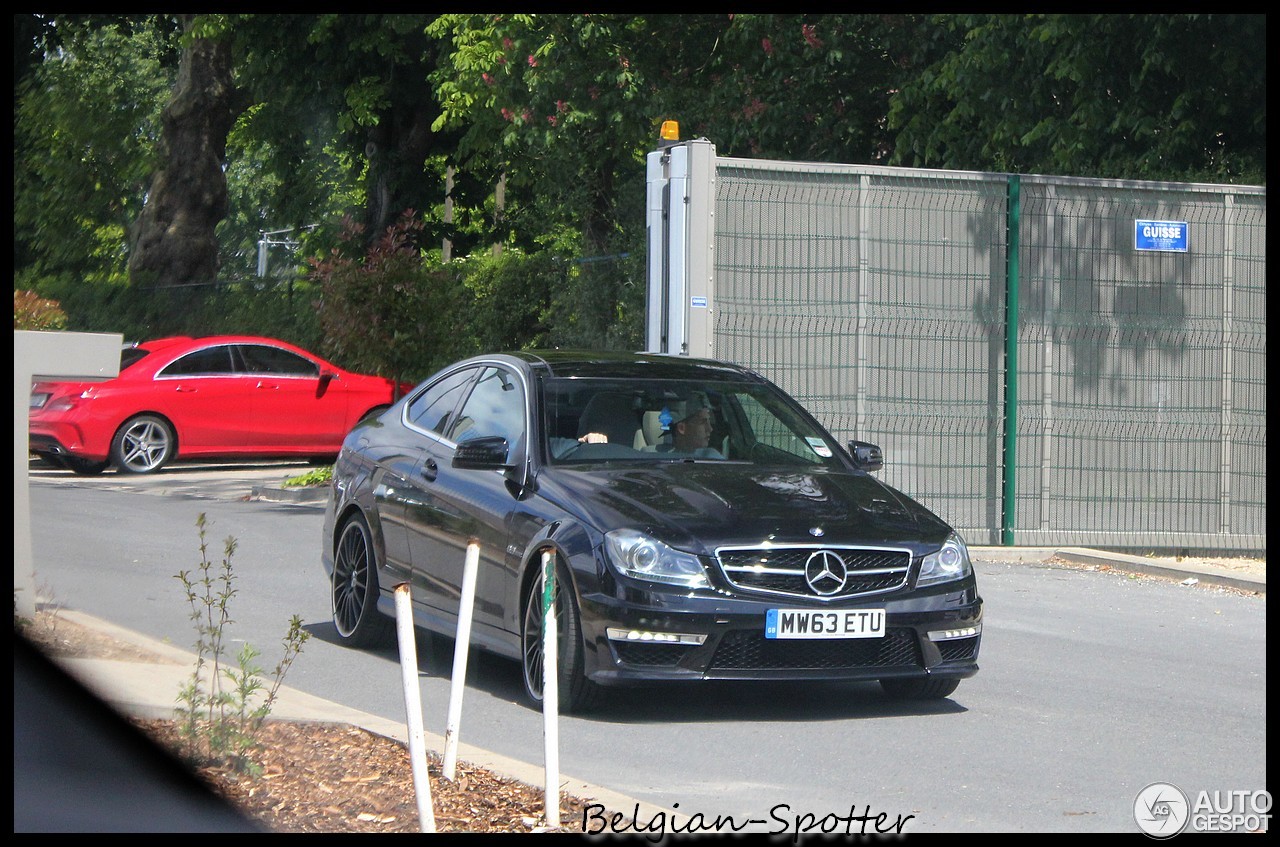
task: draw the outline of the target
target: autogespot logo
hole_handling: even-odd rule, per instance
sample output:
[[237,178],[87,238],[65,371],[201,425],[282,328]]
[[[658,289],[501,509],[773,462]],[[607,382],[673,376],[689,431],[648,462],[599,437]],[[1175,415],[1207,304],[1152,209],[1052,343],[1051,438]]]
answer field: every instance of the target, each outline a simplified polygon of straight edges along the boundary
[[1139,827],[1149,836],[1159,839],[1165,839],[1181,833],[1186,826],[1189,818],[1190,808],[1186,795],[1177,787],[1166,783],[1154,783],[1141,790],[1134,801],[1134,817]]

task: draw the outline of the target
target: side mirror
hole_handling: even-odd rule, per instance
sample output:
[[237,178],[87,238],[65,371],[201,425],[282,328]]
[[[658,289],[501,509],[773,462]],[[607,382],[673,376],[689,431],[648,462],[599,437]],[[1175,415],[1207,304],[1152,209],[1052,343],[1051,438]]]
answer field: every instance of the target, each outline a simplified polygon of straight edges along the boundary
[[329,383],[337,378],[337,373],[333,371],[324,370],[319,373],[319,381],[321,386],[327,386]]
[[457,445],[451,464],[453,468],[481,470],[497,470],[507,467],[508,449],[508,440],[501,436],[487,436],[467,440]]
[[850,454],[856,467],[868,473],[882,470],[884,462],[882,449],[877,445],[863,441],[851,440],[848,445]]

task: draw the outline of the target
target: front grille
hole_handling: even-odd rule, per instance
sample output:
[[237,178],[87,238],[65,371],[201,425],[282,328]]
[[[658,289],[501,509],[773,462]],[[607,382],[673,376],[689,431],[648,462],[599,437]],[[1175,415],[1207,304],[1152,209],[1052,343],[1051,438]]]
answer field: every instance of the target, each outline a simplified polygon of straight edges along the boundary
[[759,631],[738,630],[727,633],[721,640],[709,668],[709,674],[719,670],[787,669],[802,670],[840,670],[866,668],[922,667],[923,663],[916,635],[911,629],[890,629],[884,638],[819,640],[797,639],[768,639]]
[[614,641],[613,645],[619,659],[626,664],[654,667],[662,666],[675,667],[696,645],[644,642]]
[[[906,586],[912,555],[909,550],[888,548],[830,547],[816,544],[762,548],[719,548],[717,558],[726,580],[736,588],[748,592],[780,596],[793,596],[811,599],[830,600],[886,593]],[[825,566],[830,570],[844,569],[843,582],[837,588],[837,580],[827,577],[814,582],[822,589],[821,593],[811,585],[806,569],[816,573]]]
[[943,661],[971,660],[976,657],[979,638],[975,637],[950,640],[936,643]]

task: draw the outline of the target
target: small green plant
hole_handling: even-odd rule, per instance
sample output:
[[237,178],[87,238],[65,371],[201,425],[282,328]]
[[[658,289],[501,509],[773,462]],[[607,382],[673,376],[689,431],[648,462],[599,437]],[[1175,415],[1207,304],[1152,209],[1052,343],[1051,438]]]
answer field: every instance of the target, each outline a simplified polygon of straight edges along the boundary
[[230,604],[236,593],[232,560],[239,543],[231,536],[224,541],[224,556],[217,574],[208,556],[205,513],[201,513],[196,520],[200,542],[200,561],[195,574],[185,570],[175,575],[183,584],[197,633],[195,667],[189,681],[180,689],[177,709],[184,754],[191,760],[226,764],[241,772],[254,774],[257,767],[249,755],[259,747],[258,733],[273,707],[285,675],[311,634],[302,629],[301,617],[294,615],[283,643],[285,651],[268,687],[256,662],[261,652],[246,643],[230,665],[226,656],[226,627],[231,623]]
[[334,467],[331,465],[317,468],[302,474],[284,480],[284,487],[306,487],[328,485],[333,479]]

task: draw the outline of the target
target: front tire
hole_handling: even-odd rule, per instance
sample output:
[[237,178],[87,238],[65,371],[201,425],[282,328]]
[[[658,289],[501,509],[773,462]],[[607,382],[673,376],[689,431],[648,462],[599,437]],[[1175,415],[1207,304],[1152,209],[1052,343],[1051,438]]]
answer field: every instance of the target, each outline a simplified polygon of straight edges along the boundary
[[896,678],[880,680],[880,684],[885,693],[894,699],[907,700],[932,700],[945,698],[952,694],[958,687],[960,680],[954,677],[926,677],[924,678]]
[[[586,711],[598,704],[602,694],[600,687],[586,678],[584,671],[584,651],[580,615],[566,568],[558,563],[556,573],[555,610],[558,641],[558,689],[561,711],[569,713]],[[522,631],[522,673],[527,696],[536,704],[541,705],[544,673],[543,626],[541,578],[535,578],[526,598]]]
[[334,553],[334,567],[331,582],[331,606],[334,625],[341,643],[354,648],[364,648],[389,646],[393,641],[394,621],[377,610],[379,588],[376,571],[377,562],[371,532],[363,516],[357,514],[348,519],[342,527]]
[[139,415],[127,421],[117,432],[111,445],[111,462],[122,472],[138,474],[153,473],[160,470],[174,455],[176,444],[174,432],[165,419],[152,415]]

